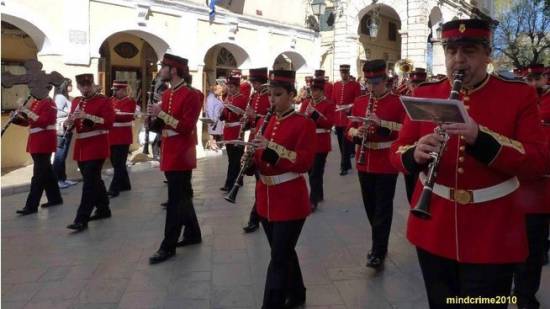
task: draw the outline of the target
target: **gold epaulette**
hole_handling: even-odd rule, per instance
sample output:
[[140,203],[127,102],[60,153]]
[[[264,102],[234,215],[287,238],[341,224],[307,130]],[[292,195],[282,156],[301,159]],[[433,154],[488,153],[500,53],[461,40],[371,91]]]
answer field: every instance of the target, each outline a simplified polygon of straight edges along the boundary
[[529,85],[529,84],[523,80],[517,79],[509,79],[504,77],[504,76],[497,74],[492,73],[491,76],[494,77],[499,80],[506,82],[514,83],[518,83],[526,85],[530,86]]
[[419,84],[417,87],[432,85],[438,84],[448,80],[448,78],[446,77],[440,80],[426,81],[425,81]]

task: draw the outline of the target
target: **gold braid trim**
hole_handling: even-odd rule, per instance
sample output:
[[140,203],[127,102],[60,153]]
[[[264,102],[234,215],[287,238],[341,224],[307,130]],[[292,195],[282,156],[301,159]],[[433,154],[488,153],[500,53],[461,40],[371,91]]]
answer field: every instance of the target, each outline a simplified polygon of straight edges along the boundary
[[271,149],[277,153],[280,158],[283,158],[288,160],[292,162],[293,164],[296,160],[296,152],[287,149],[283,146],[271,141],[269,141],[267,145],[267,147]]
[[397,148],[396,154],[403,154],[409,150],[410,149],[414,147],[416,147],[417,143],[412,144],[414,145],[405,145],[399,146],[398,150]]
[[383,120],[380,120],[380,126],[388,129],[392,131],[400,131],[402,127],[402,124],[395,122]]
[[480,131],[481,131],[493,137],[501,146],[505,146],[510,147],[514,149],[522,154],[525,154],[525,150],[523,144],[520,142],[509,138],[493,131],[484,126],[479,126]]
[[158,118],[162,119],[165,123],[165,124],[170,126],[174,128],[176,128],[179,122],[179,120],[178,120],[169,114],[163,111],[160,111],[158,115]]

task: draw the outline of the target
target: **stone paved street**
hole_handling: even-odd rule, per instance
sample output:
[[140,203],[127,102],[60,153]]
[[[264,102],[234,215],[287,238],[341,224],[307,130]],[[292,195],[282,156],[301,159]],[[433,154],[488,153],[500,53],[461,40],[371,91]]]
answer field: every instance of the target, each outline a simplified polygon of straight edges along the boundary
[[[38,215],[16,217],[15,210],[23,205],[26,193],[3,197],[2,202],[2,308],[260,308],[269,254],[267,242],[262,231],[249,235],[243,234],[241,226],[246,222],[253,198],[253,177],[248,177],[235,205],[227,203],[218,189],[223,183],[226,164],[225,156],[203,158],[193,176],[195,195],[194,202],[202,229],[204,242],[200,245],[178,250],[176,257],[166,263],[150,266],[147,259],[158,247],[162,237],[165,211],[158,205],[166,199],[166,187],[161,173],[157,170],[132,173],[133,191],[123,193],[111,202],[113,214],[112,219],[90,223],[88,231],[73,235],[65,227],[74,217],[80,196],[81,184],[63,191],[64,206],[39,211]],[[325,189],[325,201],[317,212],[307,220],[297,248],[307,289],[307,308],[427,308],[426,297],[414,249],[404,238],[407,208],[402,178],[398,182],[389,255],[384,272],[377,273],[365,267],[365,256],[370,244],[370,233],[360,196],[356,172],[344,177],[337,175],[336,151],[329,155]],[[545,267],[540,298],[546,308],[550,307],[550,267]]]

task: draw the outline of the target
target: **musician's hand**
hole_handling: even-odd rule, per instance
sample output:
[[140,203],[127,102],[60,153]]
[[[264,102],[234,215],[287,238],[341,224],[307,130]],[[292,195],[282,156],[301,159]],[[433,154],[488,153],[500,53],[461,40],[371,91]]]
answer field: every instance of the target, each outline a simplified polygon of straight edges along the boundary
[[268,140],[262,135],[258,135],[260,136],[256,136],[254,140],[252,142],[254,145],[256,149],[265,149],[267,146]]
[[77,110],[73,112],[70,118],[72,118],[72,120],[78,119],[80,118],[84,118],[86,114],[86,113],[81,110]]
[[315,110],[311,104],[308,104],[307,108],[306,106],[305,114],[307,115],[311,115]]
[[64,128],[68,128],[72,127],[72,126],[74,122],[74,120],[69,117],[70,118],[67,118],[63,124]]
[[358,137],[362,137],[361,138],[366,135],[368,131],[368,127],[367,127],[363,125],[359,127],[358,128]]
[[445,140],[443,136],[433,133],[424,136],[418,140],[413,156],[414,154],[414,159],[416,163],[421,165],[425,164],[432,158],[430,155],[431,152],[438,152],[442,144]]
[[248,108],[246,110],[246,115],[248,118],[249,119],[255,119],[256,117],[256,113],[252,107],[253,106],[248,106]]
[[147,113],[150,115],[154,117],[157,117],[161,110],[161,108],[160,104],[150,104],[152,105],[148,105],[147,109]]
[[464,124],[460,123],[454,124],[443,124],[441,127],[450,135],[457,135],[462,136],[465,142],[470,145],[474,144],[477,138],[479,131],[479,126],[469,115]]

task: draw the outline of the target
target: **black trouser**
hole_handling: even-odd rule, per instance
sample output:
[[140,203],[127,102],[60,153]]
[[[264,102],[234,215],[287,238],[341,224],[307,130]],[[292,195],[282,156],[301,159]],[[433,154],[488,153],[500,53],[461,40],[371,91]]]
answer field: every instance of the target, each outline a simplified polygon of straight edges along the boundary
[[[510,296],[510,292],[513,272],[515,264],[470,264],[462,263],[434,255],[417,247],[417,252],[423,275],[429,303],[431,308],[507,308],[508,303],[502,304],[478,305],[458,305],[458,297],[505,297]],[[447,299],[455,302],[450,304]]]
[[114,174],[111,183],[109,187],[109,191],[114,192],[124,191],[131,190],[131,186],[126,165],[129,148],[130,145],[110,145],[111,153],[110,159],[114,170]]
[[224,186],[227,188],[231,188],[234,184],[238,176],[240,169],[240,161],[244,151],[244,147],[241,146],[228,144],[226,147],[228,159],[228,164],[226,180]]
[[33,175],[31,181],[30,191],[27,197],[25,208],[35,210],[38,208],[43,192],[46,191],[47,200],[51,203],[55,203],[62,202],[62,199],[55,175],[50,160],[51,154],[31,154],[33,161]]
[[65,181],[67,177],[66,174],[66,167],[65,163],[67,156],[69,152],[70,144],[72,137],[72,133],[68,131],[65,135],[65,139],[61,136],[57,136],[57,148],[54,157],[53,166],[53,170],[56,176],[59,181]]
[[412,197],[412,196],[414,193],[415,188],[417,180],[418,180],[418,173],[413,173],[415,174],[406,174],[404,175],[406,188],[406,192],[409,203],[411,203]]
[[542,267],[546,250],[546,244],[549,233],[549,215],[545,214],[530,214],[526,216],[526,227],[528,240],[529,254],[527,260],[523,263],[517,265],[514,274],[514,290],[515,294],[518,298],[518,304],[524,308],[539,308],[540,305],[535,296],[540,286]]
[[192,201],[193,194],[191,181],[192,171],[168,171],[164,174],[168,182],[168,203],[166,211],[166,216],[164,236],[160,249],[170,252],[175,251],[177,243],[183,227],[185,226],[183,234],[184,239],[193,240],[201,240],[201,232]]
[[305,288],[299,263],[295,248],[297,242],[304,224],[305,219],[289,221],[270,222],[262,217],[261,222],[268,240],[271,250],[271,259],[268,267],[262,308],[270,309],[271,308],[282,308],[287,296],[298,295],[305,293]]
[[312,167],[309,171],[310,197],[310,203],[316,204],[324,199],[323,181],[323,177],[325,168],[326,160],[328,153],[316,153]]
[[376,256],[384,256],[387,252],[389,235],[391,228],[393,213],[393,202],[397,178],[398,174],[378,174],[358,172],[361,189],[362,197],[367,216],[372,229],[372,248],[371,252]]
[[[260,220],[260,218],[257,212],[256,205],[256,196],[254,202],[254,203],[250,213],[249,220],[249,224],[255,224],[255,225],[259,224]],[[259,172],[256,170],[254,175],[256,179],[256,181],[259,181]]]
[[341,170],[348,170],[352,168],[351,161],[351,156],[353,152],[354,144],[348,140],[345,136],[345,127],[335,127],[335,130],[338,142],[340,152],[341,156],[341,161],[340,166]]
[[104,161],[102,158],[98,160],[78,161],[78,166],[83,177],[83,183],[81,200],[75,220],[76,223],[81,222],[85,223],[88,222],[90,216],[95,206],[97,209],[97,213],[104,214],[110,213],[109,201],[104,183],[101,177],[101,172]]

